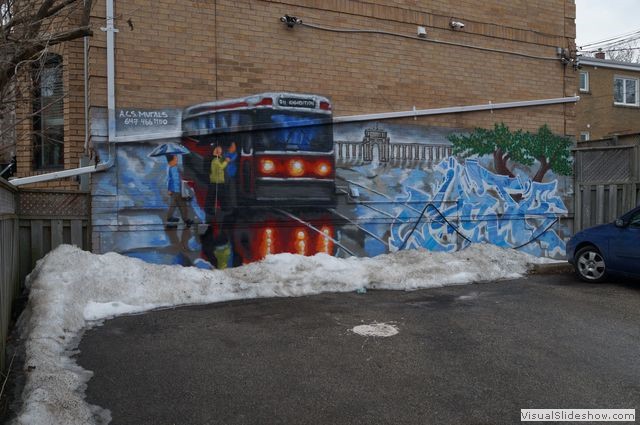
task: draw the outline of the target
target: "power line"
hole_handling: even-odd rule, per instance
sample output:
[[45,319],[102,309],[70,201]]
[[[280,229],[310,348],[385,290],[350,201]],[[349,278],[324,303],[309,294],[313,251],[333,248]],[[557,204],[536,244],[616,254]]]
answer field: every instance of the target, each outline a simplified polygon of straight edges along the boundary
[[304,22],[296,18],[292,18],[297,20],[293,23],[295,24],[319,30],[339,33],[364,34],[378,34],[405,38],[421,42],[427,42],[454,46],[478,50],[512,55],[535,59],[553,61],[558,61],[559,57],[539,56],[507,50],[489,48],[466,44],[425,38],[398,33],[379,30],[359,29],[345,29],[329,27]]
[[638,35],[637,35],[622,39],[615,42],[607,43],[599,45],[591,46],[592,50],[596,48],[601,49],[613,47],[627,44],[631,43],[640,39],[640,34]]
[[625,51],[640,50],[640,47],[631,47],[627,48],[623,48],[609,49],[587,50],[583,50],[579,51],[581,53],[595,53],[602,52],[606,53],[608,52]]
[[640,34],[640,29],[627,33],[623,34],[606,39],[590,43],[582,44],[578,47],[582,48],[605,43],[613,41],[621,38],[628,37],[633,35]]

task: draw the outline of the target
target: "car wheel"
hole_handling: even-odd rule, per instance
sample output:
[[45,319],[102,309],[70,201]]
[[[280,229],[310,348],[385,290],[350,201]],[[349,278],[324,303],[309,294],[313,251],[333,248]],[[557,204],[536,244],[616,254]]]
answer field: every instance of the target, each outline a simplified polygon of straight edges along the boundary
[[580,249],[575,256],[575,270],[578,277],[582,280],[588,282],[602,282],[606,277],[607,270],[604,258],[595,246],[587,246]]

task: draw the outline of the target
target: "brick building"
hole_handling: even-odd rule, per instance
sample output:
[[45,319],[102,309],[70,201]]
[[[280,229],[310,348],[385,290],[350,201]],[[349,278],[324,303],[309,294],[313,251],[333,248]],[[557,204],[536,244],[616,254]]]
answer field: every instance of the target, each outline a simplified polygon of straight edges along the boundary
[[[421,171],[425,182],[440,179],[434,174],[449,166],[456,176],[476,172],[486,176],[498,198],[487,202],[502,205],[491,213],[502,213],[532,194],[530,185],[521,182],[535,175],[535,157],[523,164],[510,162],[508,152],[500,157],[508,165],[507,174],[482,158],[463,164],[463,159],[451,157],[450,136],[503,123],[511,128],[534,132],[545,125],[556,135],[576,137],[575,89],[578,76],[575,65],[575,2],[571,0],[544,0],[533,3],[490,0],[481,3],[456,0],[429,2],[406,0],[349,1],[341,0],[248,0],[129,1],[97,0],[92,13],[93,38],[66,43],[54,58],[63,64],[58,77],[66,94],[62,104],[61,131],[64,140],[54,166],[36,158],[33,137],[19,138],[17,145],[18,177],[80,167],[83,155],[99,161],[98,172],[90,173],[93,204],[94,251],[116,250],[136,255],[147,247],[131,242],[132,231],[158,232],[151,239],[165,238],[164,229],[166,162],[157,161],[157,153],[171,145],[185,145],[186,124],[193,109],[225,110],[241,103],[251,110],[252,94],[271,93],[266,106],[300,106],[298,112],[309,112],[305,107],[330,103],[335,124],[333,138],[343,146],[327,169],[335,170],[336,197],[332,211],[362,231],[356,235],[352,230],[327,227],[333,251],[370,255],[408,246],[425,246],[426,242],[394,233],[394,228],[364,229],[358,224],[368,219],[347,209],[343,195],[355,196],[355,185],[367,186],[351,174],[352,170],[379,177],[376,185],[389,186],[382,181],[390,166]],[[231,245],[231,264],[248,261],[239,241],[255,237],[235,212],[218,221],[217,182],[215,202],[196,194],[191,213],[199,224],[214,223],[198,241],[211,252],[201,256],[218,267],[223,261],[211,254],[221,246]],[[368,147],[367,159],[357,153],[364,134],[373,128],[385,132],[387,157],[380,158],[380,145]],[[212,132],[211,142],[227,154],[237,142],[217,135],[222,116],[210,113],[207,130]],[[564,198],[570,193],[570,184],[554,174],[547,176],[546,196]],[[553,240],[544,242],[539,255],[560,256],[568,229],[558,229]],[[194,264],[193,255],[177,249],[166,259],[155,249],[153,261]],[[32,187],[79,189],[76,176],[28,185]],[[430,229],[440,250],[460,249],[462,242],[451,242],[453,236]],[[316,211],[302,218],[286,210],[313,232],[318,232],[323,215]],[[195,160],[212,163],[211,151],[201,158],[191,152],[178,162],[184,174]],[[239,165],[247,164],[258,143],[250,140],[241,148]],[[265,178],[277,193],[290,193],[273,183],[280,179],[291,185],[295,174]],[[278,160],[252,158],[251,173],[263,172],[264,160],[277,169]],[[546,218],[521,233],[524,241],[538,229],[552,228]],[[555,201],[548,214],[568,213],[563,201]],[[431,200],[431,189],[419,182],[419,195]],[[230,219],[239,230],[219,236]],[[293,236],[295,244],[307,241],[302,231]],[[324,167],[324,160],[316,158],[313,166]],[[28,131],[35,124],[29,120],[22,123]],[[204,152],[204,135],[196,145]],[[371,187],[360,187],[360,192],[374,193]],[[143,210],[156,212],[138,219]],[[384,212],[387,221],[398,212]],[[480,229],[475,233],[486,239],[487,232]],[[523,242],[513,239],[506,244],[515,246]],[[264,223],[275,220],[265,212]],[[233,118],[241,122],[245,116],[239,113]],[[311,137],[303,132],[290,137]],[[385,194],[387,201],[399,194]],[[312,163],[295,162],[296,167]],[[261,249],[268,245],[264,236]]]
[[620,62],[605,59],[603,53],[601,58],[581,58],[582,67],[579,73],[579,89],[581,98],[576,107],[576,121],[579,140],[583,142],[605,139],[610,140],[622,138],[628,139],[630,135],[637,137],[640,132],[640,64]]
[[[422,3],[413,1],[329,1],[189,1],[179,8],[175,2],[133,0],[115,3],[115,69],[116,107],[160,108],[181,107],[200,102],[237,97],[265,91],[319,92],[333,99],[335,115],[345,115],[506,102],[558,98],[573,95],[577,73],[557,59],[556,47],[571,49],[575,35],[575,6],[573,0],[548,0],[531,5],[491,1],[482,5],[460,1]],[[64,168],[77,168],[85,146],[83,69],[83,40],[65,43],[61,52],[63,88],[68,94],[64,101]],[[534,129],[546,122],[557,133],[575,135],[573,104],[559,105],[502,112],[442,116],[423,120],[434,124],[459,127],[490,126],[498,119],[517,128]],[[104,1],[96,1],[92,17],[93,37],[89,38],[88,55],[89,108],[107,107],[106,58],[105,9]],[[45,167],[34,167],[32,139],[26,136],[18,141],[18,176],[24,176],[47,171]],[[396,33],[407,37],[370,33],[340,33],[299,26],[290,29],[279,20],[286,14],[302,19],[306,23],[343,30],[356,29]],[[452,19],[464,22],[464,28],[456,32],[449,25]],[[418,25],[426,28],[427,36],[424,40],[415,37]],[[494,49],[508,53],[495,52],[479,49]],[[75,187],[72,182],[66,182],[65,187]],[[452,44],[429,42],[436,40]]]

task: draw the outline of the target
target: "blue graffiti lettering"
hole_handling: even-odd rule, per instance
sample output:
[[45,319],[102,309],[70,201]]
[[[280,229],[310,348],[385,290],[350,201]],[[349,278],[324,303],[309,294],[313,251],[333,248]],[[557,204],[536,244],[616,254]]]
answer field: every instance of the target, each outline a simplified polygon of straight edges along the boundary
[[[459,163],[451,156],[439,163],[435,170],[442,178],[433,196],[423,191],[410,187],[405,187],[405,193],[394,199],[403,205],[391,226],[389,240],[389,249],[393,251],[403,248],[424,248],[434,251],[451,252],[465,247],[471,243],[489,243],[502,247],[518,248],[534,255],[561,258],[565,253],[565,242],[553,228],[561,216],[569,212],[557,192],[558,181],[539,183],[517,177],[497,175],[482,167],[477,160],[466,160],[464,164]],[[417,210],[416,205],[423,205],[423,210]]]

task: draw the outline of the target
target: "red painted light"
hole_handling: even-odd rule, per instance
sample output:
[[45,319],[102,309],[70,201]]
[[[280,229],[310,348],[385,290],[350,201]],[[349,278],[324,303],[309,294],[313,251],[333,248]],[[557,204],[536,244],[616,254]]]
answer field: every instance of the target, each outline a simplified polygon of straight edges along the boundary
[[265,175],[272,175],[277,173],[277,169],[276,164],[272,159],[266,158],[262,158],[259,162],[259,168],[261,173]]
[[331,173],[332,169],[331,165],[327,162],[323,161],[316,162],[315,173],[321,177],[325,177],[329,175]]
[[307,244],[308,246],[308,235],[305,229],[300,228],[293,231],[294,241],[294,250],[296,254],[302,255],[306,255],[308,249]]
[[300,177],[304,176],[306,167],[305,161],[299,158],[295,158],[290,160],[287,165],[287,169],[290,176],[296,177]]
[[276,235],[274,229],[270,227],[263,229],[262,248],[262,257],[276,253]]
[[320,228],[320,233],[317,238],[316,251],[319,253],[324,253],[332,255],[334,246],[333,240],[332,240],[334,232],[333,231],[333,227],[325,225]]
[[267,155],[269,156],[260,156],[257,161],[257,172],[259,176],[266,177],[289,178],[321,178],[323,179],[332,178],[334,171],[331,157],[321,156],[317,157],[309,156]]
[[332,108],[330,103],[325,101],[321,101],[320,104],[320,109],[330,111]]
[[273,99],[270,97],[266,97],[268,98],[263,98],[261,101],[256,104],[256,106],[269,106],[273,105]]

